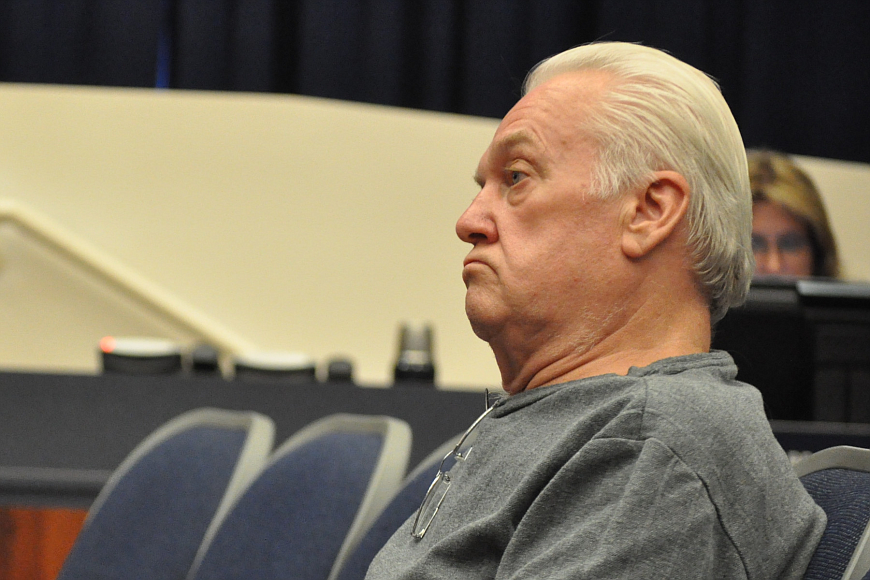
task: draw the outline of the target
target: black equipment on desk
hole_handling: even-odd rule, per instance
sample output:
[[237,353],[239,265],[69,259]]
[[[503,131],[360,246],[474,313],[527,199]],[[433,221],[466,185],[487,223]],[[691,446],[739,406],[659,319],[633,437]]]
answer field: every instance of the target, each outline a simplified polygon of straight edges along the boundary
[[410,323],[404,323],[400,328],[398,356],[394,368],[394,379],[397,386],[408,385],[434,386],[435,368],[433,358],[433,333],[432,326],[428,324]]
[[316,364],[313,358],[304,353],[295,352],[267,351],[238,354],[234,361],[235,379],[243,381],[261,381],[277,383],[300,384],[316,382]]
[[786,280],[770,278],[754,280],[746,304],[730,310],[714,330],[712,347],[730,352],[739,368],[738,379],[756,386],[763,394],[769,418],[776,420],[805,420],[851,422],[870,422],[870,285],[822,279]]
[[99,346],[103,372],[136,375],[164,375],[181,373],[183,369],[181,347],[177,343],[165,339],[141,337],[118,337],[106,336],[100,340]]

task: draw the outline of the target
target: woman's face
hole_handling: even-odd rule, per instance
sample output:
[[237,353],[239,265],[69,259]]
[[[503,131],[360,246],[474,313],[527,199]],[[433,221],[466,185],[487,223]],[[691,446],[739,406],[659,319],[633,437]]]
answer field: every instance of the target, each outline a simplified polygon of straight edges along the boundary
[[794,217],[788,210],[777,204],[767,201],[760,201],[753,204],[753,216],[752,243],[755,260],[755,275],[774,275],[794,277],[802,277],[811,276],[814,270],[813,257],[809,234],[806,225]]

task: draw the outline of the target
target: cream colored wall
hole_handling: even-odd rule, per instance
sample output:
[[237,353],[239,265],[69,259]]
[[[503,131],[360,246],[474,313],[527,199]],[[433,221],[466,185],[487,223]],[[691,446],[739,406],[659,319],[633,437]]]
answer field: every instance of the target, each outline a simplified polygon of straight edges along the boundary
[[844,278],[853,280],[870,281],[870,165],[857,163],[799,156],[794,156],[795,162],[813,178],[824,199],[842,261]]
[[[263,349],[305,351],[321,361],[338,352],[354,358],[359,381],[386,383],[395,357],[398,324],[405,319],[430,321],[434,325],[439,382],[446,386],[498,384],[498,374],[488,348],[473,335],[464,316],[461,262],[466,250],[454,233],[454,221],[476,193],[471,174],[494,129],[494,121],[298,97],[280,96],[8,85],[0,87],[0,195],[30,206]],[[0,274],[0,366],[8,368],[96,370],[96,343],[105,334],[160,334],[183,339],[187,336],[172,325],[150,319],[126,300],[47,254],[8,225],[1,230],[5,264]]]
[[[497,123],[491,120],[289,96],[9,85],[0,85],[0,196],[23,203],[259,348],[307,352],[321,361],[338,352],[353,357],[361,382],[387,383],[396,353],[397,325],[403,320],[426,320],[435,326],[439,383],[448,387],[497,385],[500,378],[487,346],[473,335],[464,316],[461,262],[467,248],[454,235],[454,222],[477,191],[470,176]],[[9,223],[0,227],[0,368],[95,372],[97,340],[106,334],[167,336],[190,342],[191,333],[153,314],[45,249]],[[870,166],[799,158],[824,191],[843,252],[846,269],[850,276],[869,280]]]

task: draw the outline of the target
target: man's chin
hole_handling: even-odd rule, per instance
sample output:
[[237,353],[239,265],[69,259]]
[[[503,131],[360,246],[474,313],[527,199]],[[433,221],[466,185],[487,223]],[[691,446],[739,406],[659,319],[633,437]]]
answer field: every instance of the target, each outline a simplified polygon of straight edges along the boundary
[[492,337],[496,336],[504,321],[500,317],[494,316],[494,309],[483,305],[477,304],[467,300],[466,303],[466,314],[475,335],[489,343]]
[[472,329],[475,335],[482,340],[489,343],[494,333],[491,326],[481,324],[470,319]]

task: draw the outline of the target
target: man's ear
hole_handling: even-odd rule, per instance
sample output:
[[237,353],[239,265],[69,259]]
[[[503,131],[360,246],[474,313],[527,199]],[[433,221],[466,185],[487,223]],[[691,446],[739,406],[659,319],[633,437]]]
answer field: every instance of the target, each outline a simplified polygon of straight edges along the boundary
[[684,217],[688,207],[690,190],[687,180],[679,173],[672,171],[659,171],[654,173],[654,180],[646,187],[640,187],[627,197],[623,217],[622,249],[626,256],[633,259],[641,258],[669,237]]

